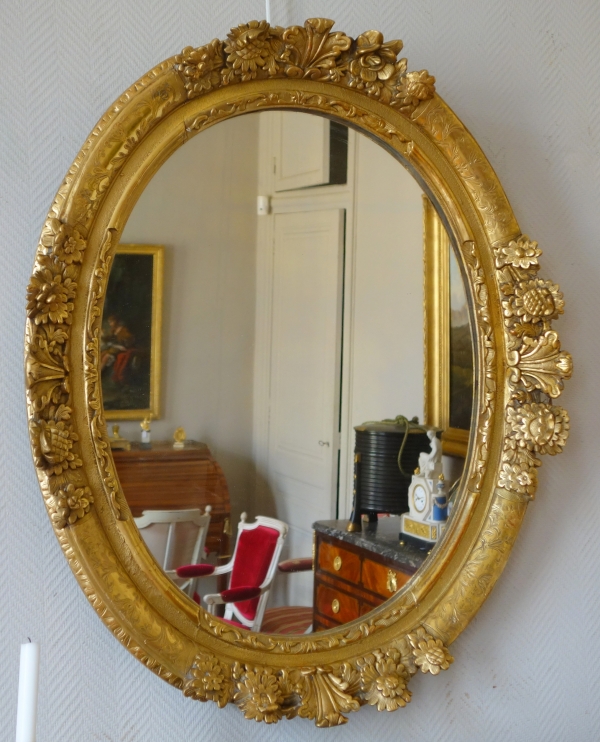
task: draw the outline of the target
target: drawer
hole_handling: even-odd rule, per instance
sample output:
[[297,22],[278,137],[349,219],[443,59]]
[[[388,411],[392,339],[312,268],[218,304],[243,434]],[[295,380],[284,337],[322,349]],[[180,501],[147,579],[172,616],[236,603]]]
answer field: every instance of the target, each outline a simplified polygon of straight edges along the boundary
[[360,576],[360,557],[356,554],[323,541],[319,542],[318,567],[322,570],[336,576],[354,583],[358,583]]
[[389,598],[398,590],[410,579],[410,575],[373,561],[369,559],[365,559],[363,563],[362,574],[362,584],[364,588],[381,596],[385,599]]
[[318,584],[316,592],[316,610],[320,613],[340,623],[345,623],[359,617],[359,601],[351,596],[322,584]]

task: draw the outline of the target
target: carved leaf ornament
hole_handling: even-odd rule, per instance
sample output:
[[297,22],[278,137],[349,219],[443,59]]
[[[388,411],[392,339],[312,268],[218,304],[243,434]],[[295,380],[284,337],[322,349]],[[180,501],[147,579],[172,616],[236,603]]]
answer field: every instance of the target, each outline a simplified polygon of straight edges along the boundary
[[[572,362],[551,325],[565,309],[560,287],[538,275],[541,250],[519,228],[497,178],[475,141],[435,91],[435,79],[426,71],[408,71],[400,40],[385,41],[380,31],[368,31],[353,39],[333,29],[330,19],[309,19],[304,25],[283,29],[258,20],[234,27],[225,39],[185,50],[156,67],[121,96],[98,123],[61,185],[42,232],[27,296],[26,375],[30,435],[36,468],[53,527],[85,594],[114,635],[149,668],[195,700],[236,705],[248,719],[269,723],[296,716],[313,719],[319,728],[345,723],[347,714],[366,704],[391,712],[410,702],[409,680],[418,671],[436,676],[453,662],[447,648],[475,614],[500,575],[536,487],[540,454],[560,454],[569,434],[569,414],[555,403],[572,371]],[[127,216],[123,203],[133,202],[144,171],[168,156],[154,144],[151,157],[136,158],[140,147],[159,129],[175,146],[222,119],[250,111],[285,107],[320,112],[373,135],[417,170],[446,215],[469,286],[478,371],[473,428],[463,483],[447,532],[416,578],[374,612],[341,628],[301,637],[252,634],[211,617],[186,598],[157,569],[131,520],[114,468],[103,415],[99,369],[102,306],[114,251]],[[456,556],[460,538],[470,544],[465,557]],[[504,414],[504,435],[498,436],[494,420]],[[435,601],[429,598],[433,584],[439,587]],[[461,184],[450,188],[449,171]]]

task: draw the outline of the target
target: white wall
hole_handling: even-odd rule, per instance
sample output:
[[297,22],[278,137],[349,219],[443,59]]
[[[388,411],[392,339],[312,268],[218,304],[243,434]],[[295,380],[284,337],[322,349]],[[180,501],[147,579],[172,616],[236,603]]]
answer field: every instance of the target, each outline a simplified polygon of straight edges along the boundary
[[[133,210],[122,235],[122,242],[165,244],[165,256],[161,419],[152,422],[152,440],[171,440],[175,428],[183,425],[189,438],[206,442],[224,470],[234,508],[234,523],[246,505],[247,492],[253,487],[252,444],[252,378],[254,343],[255,257],[258,117],[246,116],[226,121],[197,135],[173,154],[148,184]],[[140,430],[138,422],[122,422],[120,435],[139,441]]]
[[561,283],[567,299],[567,315],[557,323],[564,344],[575,356],[575,375],[562,401],[573,417],[570,445],[561,457],[543,462],[538,499],[532,504],[505,574],[473,623],[453,646],[456,663],[442,677],[415,677],[413,703],[393,715],[362,709],[346,727],[320,732],[308,721],[296,720],[268,727],[245,721],[237,709],[192,702],[153,676],[124,650],[102,625],[76,584],[50,530],[29,455],[23,396],[22,347],[25,291],[42,222],[62,177],[93,125],[118,94],[154,64],[185,46],[223,35],[230,25],[262,14],[262,3],[243,0],[201,4],[194,0],[84,3],[62,0],[28,3],[5,0],[0,6],[0,102],[0,179],[2,362],[0,406],[0,554],[2,558],[0,615],[3,669],[0,680],[0,740],[12,741],[17,692],[18,644],[30,635],[43,643],[38,742],[161,742],[174,739],[223,740],[345,740],[476,742],[596,742],[600,733],[600,695],[596,672],[600,649],[598,537],[600,502],[598,495],[598,344],[594,341],[599,313],[600,153],[600,4],[595,0],[425,0],[368,4],[352,0],[272,2],[275,21],[287,24],[320,14],[338,19],[338,26],[354,36],[368,28],[381,28],[389,38],[402,37],[411,69],[429,68],[438,78],[438,89],[479,141],[500,176],[523,229],[544,248],[543,274]]

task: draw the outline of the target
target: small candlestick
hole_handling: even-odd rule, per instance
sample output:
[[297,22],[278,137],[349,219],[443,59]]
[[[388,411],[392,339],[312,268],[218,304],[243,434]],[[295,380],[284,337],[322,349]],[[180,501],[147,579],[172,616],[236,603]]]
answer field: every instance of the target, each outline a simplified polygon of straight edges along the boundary
[[40,649],[39,644],[30,642],[21,645],[17,716],[16,735],[16,742],[35,742],[36,734],[37,701],[38,691]]
[[178,449],[184,448],[186,439],[186,433],[184,427],[178,427],[175,431],[173,437],[174,439],[173,448]]
[[140,424],[141,430],[141,448],[151,448],[151,420],[148,415]]
[[112,425],[112,435],[109,439],[110,441],[110,445],[112,450],[130,450],[131,446],[130,442],[126,439],[121,437],[119,431],[121,427],[117,424]]

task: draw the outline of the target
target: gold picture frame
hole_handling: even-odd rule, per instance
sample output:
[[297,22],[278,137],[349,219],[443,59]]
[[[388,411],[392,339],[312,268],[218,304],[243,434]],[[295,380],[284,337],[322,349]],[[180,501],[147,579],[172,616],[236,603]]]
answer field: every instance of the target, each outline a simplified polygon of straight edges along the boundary
[[[148,244],[121,244],[117,247],[110,277],[107,286],[107,294],[103,310],[100,366],[102,378],[103,406],[106,420],[141,420],[146,418],[157,419],[161,413],[162,324],[164,279],[164,246]],[[129,298],[119,304],[114,285],[120,256],[131,256],[138,259],[130,266],[122,259],[123,282],[128,280],[130,271],[135,271],[136,280],[133,285],[140,290],[140,296]],[[110,335],[111,315],[118,318],[120,326],[115,329],[118,334],[127,333],[136,347],[125,347],[119,339]],[[127,379],[127,366],[132,355],[134,361],[140,359],[135,379]],[[126,405],[130,399],[141,400],[142,404],[134,404],[130,407],[114,407],[115,402]],[[151,266],[145,265],[144,255],[152,257]],[[147,333],[145,324],[149,324],[149,339]],[[140,344],[140,335],[145,336]]]
[[[430,199],[423,194],[424,272],[424,418],[426,423],[442,430],[442,449],[445,454],[465,458],[467,454],[470,426],[452,426],[451,374],[453,353],[451,337],[451,262],[454,258],[449,236]],[[471,407],[473,402],[473,385],[471,381],[469,396]]]
[[[381,33],[369,30],[354,39],[333,29],[333,20],[314,18],[286,30],[258,20],[234,27],[225,39],[190,48],[156,66],[119,97],[98,122],[61,184],[43,227],[27,295],[26,356],[27,408],[33,457],[50,520],[62,549],[88,600],[114,636],[149,669],[196,701],[236,705],[246,718],[269,723],[297,716],[312,719],[320,728],[345,723],[347,713],[371,704],[381,711],[394,711],[410,702],[409,680],[417,671],[437,675],[453,662],[448,648],[474,617],[501,574],[535,491],[540,455],[561,453],[570,430],[567,411],[554,403],[571,373],[571,361],[550,324],[563,312],[564,300],[557,284],[538,276],[540,249],[522,233],[497,177],[475,140],[435,90],[435,80],[426,70],[408,71],[399,40],[385,42]],[[162,572],[145,545],[132,518],[116,474],[103,408],[99,376],[102,311],[112,259],[127,220],[143,189],[168,157],[190,138],[232,116],[273,109],[302,110],[330,118],[365,133],[413,171],[444,216],[465,277],[472,316],[475,356],[475,389],[470,444],[448,528],[417,574],[385,603],[348,624],[311,635],[292,636],[255,633],[224,623],[191,600]]]

